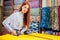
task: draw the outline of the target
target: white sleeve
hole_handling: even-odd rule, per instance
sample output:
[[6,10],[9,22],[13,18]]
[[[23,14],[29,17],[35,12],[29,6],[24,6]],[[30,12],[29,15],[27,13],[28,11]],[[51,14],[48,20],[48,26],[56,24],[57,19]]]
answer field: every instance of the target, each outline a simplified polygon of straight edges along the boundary
[[11,21],[11,18],[15,15],[13,14],[11,15],[5,19],[2,23],[6,29],[10,32],[12,30],[13,30],[10,25]]

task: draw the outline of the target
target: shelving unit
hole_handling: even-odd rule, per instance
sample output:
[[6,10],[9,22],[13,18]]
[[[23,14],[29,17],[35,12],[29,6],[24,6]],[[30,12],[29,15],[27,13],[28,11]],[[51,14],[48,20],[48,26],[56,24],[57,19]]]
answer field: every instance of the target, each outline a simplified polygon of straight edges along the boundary
[[13,1],[15,0],[4,0],[4,10],[3,19],[4,19],[9,16],[13,13],[14,6],[14,2]]

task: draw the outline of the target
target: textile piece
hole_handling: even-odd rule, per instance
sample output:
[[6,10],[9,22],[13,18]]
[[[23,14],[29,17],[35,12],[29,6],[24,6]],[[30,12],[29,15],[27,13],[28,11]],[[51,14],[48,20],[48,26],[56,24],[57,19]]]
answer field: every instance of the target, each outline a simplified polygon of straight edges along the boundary
[[40,22],[40,16],[30,16],[30,21],[33,22]]
[[48,7],[44,7],[46,8],[42,8],[42,18],[40,23],[40,27],[45,28],[43,27],[47,28],[50,28],[50,8]]
[[39,0],[35,0],[37,1],[33,1],[29,2],[31,8],[39,8],[40,2]]
[[60,31],[60,6],[58,6],[58,17],[59,29]]
[[40,8],[31,8],[30,10],[30,14],[33,16],[39,16],[39,12]]
[[23,0],[14,0],[14,5],[18,5],[19,3],[19,5],[23,3],[25,1]]

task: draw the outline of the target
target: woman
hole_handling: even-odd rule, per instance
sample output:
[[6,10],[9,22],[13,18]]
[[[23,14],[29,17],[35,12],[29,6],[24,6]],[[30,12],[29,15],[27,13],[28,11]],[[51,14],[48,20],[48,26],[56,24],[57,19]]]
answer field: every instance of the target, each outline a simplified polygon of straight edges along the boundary
[[24,34],[24,33],[29,27],[30,15],[30,4],[29,6],[28,2],[24,2],[20,7],[18,12],[15,12],[3,21],[3,24],[4,26],[11,34],[16,35],[20,34]]

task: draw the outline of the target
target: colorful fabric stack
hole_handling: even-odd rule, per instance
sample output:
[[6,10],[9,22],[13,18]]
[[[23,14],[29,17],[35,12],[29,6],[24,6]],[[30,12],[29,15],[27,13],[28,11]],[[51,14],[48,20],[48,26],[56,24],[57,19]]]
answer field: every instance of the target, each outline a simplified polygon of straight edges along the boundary
[[40,12],[39,9],[40,11],[39,4],[40,6],[39,2],[40,4],[39,0],[28,0],[28,2],[30,5],[30,27],[28,31],[28,33],[31,32],[38,32],[38,26],[40,19],[40,17],[39,12]]

